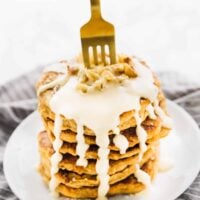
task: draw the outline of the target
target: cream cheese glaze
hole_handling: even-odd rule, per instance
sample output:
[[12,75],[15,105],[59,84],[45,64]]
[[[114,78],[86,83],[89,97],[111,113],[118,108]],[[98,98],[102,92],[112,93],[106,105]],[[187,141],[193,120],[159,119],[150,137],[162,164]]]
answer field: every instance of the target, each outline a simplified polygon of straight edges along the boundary
[[120,130],[119,127],[116,127],[113,131],[113,132],[115,135],[115,136],[113,140],[114,143],[116,147],[118,147],[120,151],[120,154],[125,154],[127,149],[128,149],[129,145],[129,143],[127,139],[124,135],[120,134]]
[[149,187],[151,182],[150,176],[144,171],[140,169],[139,164],[136,164],[135,168],[136,166],[136,171],[134,175],[135,175],[135,176],[138,180],[140,182],[144,184],[145,184],[146,187]]
[[154,106],[153,108],[152,104],[149,104],[146,109],[146,110],[148,113],[150,118],[152,119],[156,119],[155,111],[154,110]]
[[84,128],[82,124],[80,123],[78,123],[77,126],[77,135],[76,139],[77,141],[76,152],[78,156],[79,154],[79,158],[76,163],[78,166],[82,166],[86,167],[88,163],[86,157],[85,159],[85,154],[89,146],[90,145],[87,145],[84,141]]
[[57,179],[56,179],[55,175],[59,170],[58,165],[59,163],[62,159],[62,155],[59,151],[62,145],[63,145],[63,141],[60,138],[61,129],[62,125],[62,119],[60,115],[56,115],[55,120],[54,129],[54,133],[55,139],[53,143],[53,147],[55,152],[54,153],[51,158],[51,179],[49,185],[50,190],[53,196],[58,196],[57,192],[56,194],[56,189],[58,185]]
[[120,154],[125,154],[127,149],[128,149],[129,145],[129,143],[127,139],[124,135],[120,134],[119,134],[115,136],[113,140],[114,143],[116,147],[118,147],[120,151]]
[[[94,91],[90,93],[81,93],[76,90],[76,87],[78,83],[78,78],[74,76],[69,77],[67,84],[64,84],[53,96],[50,101],[50,106],[53,112],[58,116],[62,115],[68,119],[74,119],[77,125],[77,154],[79,158],[76,165],[80,165],[87,166],[87,161],[84,156],[89,146],[85,144],[83,135],[84,133],[83,126],[86,126],[92,130],[96,136],[96,143],[99,147],[98,152],[98,158],[96,165],[96,171],[100,182],[98,190],[98,199],[106,199],[106,195],[109,190],[109,177],[108,173],[109,167],[109,161],[108,156],[110,152],[108,148],[109,144],[109,139],[108,132],[112,130],[116,135],[114,139],[115,145],[119,148],[121,153],[125,153],[128,147],[128,140],[122,135],[121,135],[118,127],[120,115],[126,111],[135,110],[134,115],[137,125],[136,130],[140,145],[139,162],[141,160],[147,148],[146,146],[147,134],[141,125],[142,121],[139,114],[140,108],[140,98],[147,98],[155,106],[148,106],[147,111],[152,119],[155,118],[155,113],[163,120],[163,124],[169,127],[169,119],[159,106],[157,100],[159,89],[154,83],[154,79],[152,73],[149,68],[140,63],[137,59],[132,58],[132,63],[137,74],[137,78],[125,80],[122,84],[117,85],[115,84],[111,84],[102,91]],[[55,178],[53,176],[58,168],[58,164],[61,159],[58,149],[61,143],[58,145],[53,145],[56,147],[55,152],[57,152],[52,157],[52,178],[50,182],[51,191],[56,188]],[[148,174],[141,170],[138,163],[136,166],[136,178],[141,182],[148,186],[150,182],[150,178]],[[58,143],[59,140],[59,130],[58,125],[62,125],[56,117],[54,134]],[[45,87],[48,88],[55,84],[53,84]],[[40,92],[46,89],[43,87]],[[54,159],[57,155],[59,158]]]
[[160,106],[159,105],[158,100],[157,100],[154,102],[155,106],[155,110],[156,114],[160,117],[162,121],[162,125],[167,128],[171,128],[173,125],[172,119],[168,116],[167,116]]
[[143,127],[142,126],[142,121],[139,115],[139,112],[140,104],[138,103],[139,104],[139,108],[136,109],[134,116],[136,120],[136,125],[137,125],[136,129],[136,133],[138,137],[139,141],[140,150],[139,157],[139,162],[141,161],[144,153],[146,152],[147,148],[146,142],[147,138],[147,133]]

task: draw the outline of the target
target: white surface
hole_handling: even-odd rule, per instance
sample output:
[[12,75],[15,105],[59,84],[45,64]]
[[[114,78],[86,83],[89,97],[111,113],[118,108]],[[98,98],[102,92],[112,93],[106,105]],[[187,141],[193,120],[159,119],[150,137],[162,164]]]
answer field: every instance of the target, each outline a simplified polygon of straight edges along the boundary
[[[174,166],[171,170],[165,173],[160,173],[157,177],[149,191],[135,198],[131,197],[130,198],[126,197],[126,200],[161,200],[159,199],[168,200],[173,200],[185,190],[192,182],[196,176],[200,168],[200,158],[199,154],[200,144],[200,133],[198,127],[192,118],[187,113],[174,103],[168,102],[169,111],[174,121],[174,130],[169,137],[162,140],[161,147],[161,156],[167,159],[173,160]],[[39,160],[38,152],[36,143],[36,135],[39,130],[41,130],[41,126],[40,119],[37,113],[35,112],[22,122],[20,126],[16,129],[8,143],[5,153],[4,162],[4,168],[6,177],[9,184],[13,191],[23,200],[50,200],[51,198],[47,188],[44,185],[40,176],[36,170]],[[119,200],[123,198],[120,197],[118,198],[113,198]],[[187,127],[182,125],[187,124]]]
[[[138,0],[102,0],[103,13],[106,19],[114,23],[116,27],[117,46],[120,52],[127,52],[130,54],[135,54],[147,60],[154,69],[163,71],[170,70],[175,70],[186,74],[189,78],[198,80],[200,72],[200,0]],[[57,59],[69,57],[78,53],[80,49],[79,29],[84,22],[89,18],[89,0],[1,0],[0,5],[0,84],[10,79],[39,65],[49,63]]]

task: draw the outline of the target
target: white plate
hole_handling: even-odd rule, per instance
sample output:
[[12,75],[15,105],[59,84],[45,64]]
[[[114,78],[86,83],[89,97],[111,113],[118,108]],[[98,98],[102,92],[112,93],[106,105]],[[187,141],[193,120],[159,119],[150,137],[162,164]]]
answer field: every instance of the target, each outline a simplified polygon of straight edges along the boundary
[[[200,147],[200,132],[197,125],[191,117],[182,109],[177,105],[169,101],[168,106],[169,112],[174,121],[174,130],[170,135],[170,136],[162,140],[161,145],[161,156],[164,158],[169,158],[173,163],[174,167],[166,173],[159,173],[148,192],[146,192],[135,197],[118,197],[112,199],[151,200],[173,200],[186,190],[187,188],[193,181],[197,175],[200,168],[200,157],[199,153]],[[4,157],[4,169],[7,180],[11,188],[18,197],[23,200],[48,200],[52,199],[47,188],[42,181],[42,180],[36,169],[39,162],[39,157],[37,147],[37,134],[42,128],[40,117],[37,112],[34,112],[21,123],[12,135],[7,145]]]

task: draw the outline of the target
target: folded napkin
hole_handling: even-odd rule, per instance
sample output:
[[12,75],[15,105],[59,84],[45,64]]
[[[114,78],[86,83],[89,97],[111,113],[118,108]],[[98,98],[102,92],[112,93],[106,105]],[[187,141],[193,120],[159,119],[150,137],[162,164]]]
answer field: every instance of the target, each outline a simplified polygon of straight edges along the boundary
[[[6,143],[13,131],[20,122],[29,114],[36,109],[37,105],[36,97],[35,92],[34,85],[40,74],[42,69],[39,68],[8,83],[4,85],[0,86],[0,200],[16,200],[18,199],[13,193],[9,187],[5,179],[3,169],[3,155]],[[178,74],[170,72],[160,73],[160,78],[162,82],[163,88],[167,97],[168,98],[176,102],[191,114],[200,127],[200,84],[195,84],[188,81],[183,77]],[[177,200],[200,200],[200,173],[194,182]]]

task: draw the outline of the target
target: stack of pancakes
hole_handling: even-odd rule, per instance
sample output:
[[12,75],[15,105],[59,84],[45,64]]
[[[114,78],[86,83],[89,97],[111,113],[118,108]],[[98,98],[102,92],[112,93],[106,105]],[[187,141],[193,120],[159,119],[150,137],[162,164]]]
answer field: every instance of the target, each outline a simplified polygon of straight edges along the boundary
[[[77,166],[76,163],[78,157],[76,153],[76,147],[77,143],[76,138],[77,132],[77,126],[75,121],[62,116],[63,120],[62,132],[61,132],[60,137],[63,142],[60,152],[63,156],[62,160],[59,164],[59,172],[55,175],[59,184],[56,190],[62,196],[73,198],[95,198],[97,197],[99,181],[97,177],[95,166],[98,156],[98,147],[95,141],[95,133],[90,129],[84,126],[84,135],[85,143],[89,145],[89,149],[87,151],[85,156],[88,161],[87,167]],[[134,110],[120,114],[120,126],[119,124],[120,133],[126,137],[129,142],[129,147],[125,154],[120,154],[120,150],[113,143],[114,134],[111,130],[109,133],[110,143],[109,147],[110,151],[109,157],[110,169],[109,167],[110,182],[109,180],[110,188],[107,196],[111,196],[119,194],[132,194],[137,193],[145,189],[145,185],[138,181],[134,175],[135,171],[135,166],[139,160],[139,155],[140,151],[139,142],[136,132],[136,121],[133,116]],[[53,146],[52,144],[55,138],[54,133],[54,125],[55,115],[51,110],[49,104],[49,100],[55,92],[55,88],[53,88],[45,91],[39,95],[39,110],[45,127],[45,131],[40,132],[38,136],[39,151],[41,159],[40,162],[39,170],[46,183],[49,183],[51,176],[51,161],[50,159],[54,152]],[[151,103],[148,99],[141,98],[140,103],[141,104],[140,115],[142,119],[142,127],[146,130],[148,135],[147,144],[147,150],[139,164],[142,170],[149,174],[152,180],[157,171],[157,155],[160,138],[168,135],[169,129],[162,127],[161,119],[157,116],[156,119],[150,119],[149,113],[146,111],[146,107]],[[43,76],[38,85],[39,86],[43,85],[55,79],[60,74],[56,72],[46,72]],[[162,109],[165,110],[165,99],[161,91],[159,97],[159,104]]]

